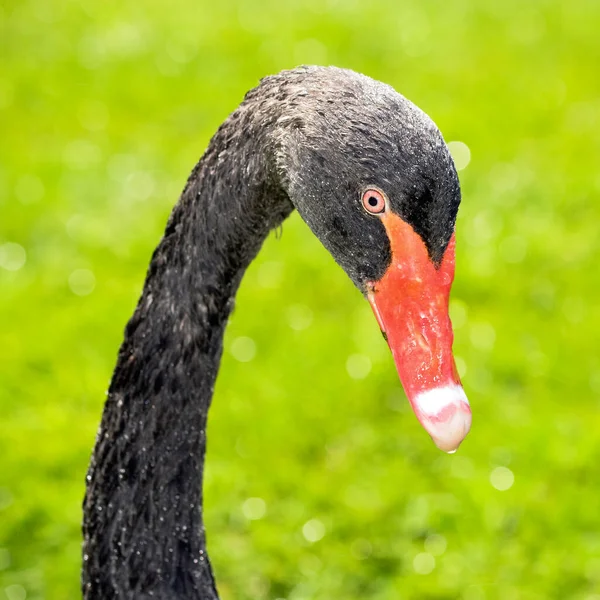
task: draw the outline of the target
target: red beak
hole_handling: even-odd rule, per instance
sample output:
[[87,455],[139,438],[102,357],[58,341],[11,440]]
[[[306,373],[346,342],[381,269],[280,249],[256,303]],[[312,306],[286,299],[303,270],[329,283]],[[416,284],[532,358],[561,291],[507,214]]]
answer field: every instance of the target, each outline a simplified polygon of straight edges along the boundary
[[455,254],[455,238],[453,234],[439,267],[432,262],[424,242],[411,226],[389,210],[381,217],[391,242],[392,262],[381,280],[369,283],[368,298],[383,333],[390,347],[405,392],[418,419],[440,449],[449,452],[455,451],[469,431],[471,423],[471,410],[459,378],[452,353],[453,333],[448,311],[449,293],[454,276]]

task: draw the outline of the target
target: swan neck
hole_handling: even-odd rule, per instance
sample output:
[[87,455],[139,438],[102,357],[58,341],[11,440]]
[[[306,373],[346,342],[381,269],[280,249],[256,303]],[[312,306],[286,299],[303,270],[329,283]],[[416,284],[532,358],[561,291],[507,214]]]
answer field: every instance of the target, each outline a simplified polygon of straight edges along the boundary
[[217,599],[217,593],[206,550],[202,508],[202,479],[206,442],[207,417],[222,352],[223,335],[243,273],[271,229],[279,225],[292,209],[269,167],[269,157],[265,149],[265,131],[257,128],[253,136],[251,119],[241,127],[245,134],[239,135],[240,122],[249,116],[240,108],[218,131],[201,161],[194,170],[170,218],[164,236],[153,255],[140,300],[126,330],[109,390],[88,474],[84,511],[84,562],[82,584],[85,599],[147,597]]

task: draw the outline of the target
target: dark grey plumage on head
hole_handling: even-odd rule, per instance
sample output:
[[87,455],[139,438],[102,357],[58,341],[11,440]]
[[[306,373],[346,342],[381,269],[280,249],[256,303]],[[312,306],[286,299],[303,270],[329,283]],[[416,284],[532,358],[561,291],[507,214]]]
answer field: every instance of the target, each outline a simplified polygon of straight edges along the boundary
[[85,600],[132,599],[217,599],[217,592],[206,552],[202,515],[202,472],[206,443],[206,419],[222,350],[223,333],[242,275],[271,229],[279,225],[294,207],[360,290],[384,273],[391,260],[390,243],[380,220],[364,211],[359,197],[366,186],[376,186],[386,192],[393,211],[409,223],[422,238],[433,261],[439,262],[451,237],[460,197],[459,186],[453,163],[438,129],[424,113],[388,86],[350,71],[335,68],[303,67],[263,79],[218,130],[191,175],[151,261],[141,298],[125,331],[88,474],[84,513],[84,562],[82,583]]
[[[274,136],[278,145],[277,163],[286,192],[304,219],[360,289],[366,280],[377,279],[388,257],[387,237],[380,222],[364,212],[360,203],[360,193],[367,186],[374,185],[386,191],[395,212],[412,225],[423,238],[434,260],[440,259],[449,241],[460,199],[459,185],[453,162],[438,128],[428,116],[389,86],[348,70],[333,68],[315,68],[269,78],[252,93],[259,94],[265,85],[278,86],[283,79],[288,96]],[[347,260],[340,260],[350,249],[353,255]],[[346,239],[350,237],[355,243],[350,248]]]

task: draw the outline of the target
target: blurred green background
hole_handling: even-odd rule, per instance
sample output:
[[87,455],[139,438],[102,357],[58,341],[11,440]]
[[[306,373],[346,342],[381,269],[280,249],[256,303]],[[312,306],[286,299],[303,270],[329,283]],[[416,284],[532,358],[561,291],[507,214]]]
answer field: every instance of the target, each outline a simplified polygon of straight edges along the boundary
[[600,311],[598,299],[600,244],[600,6],[596,0],[469,1],[315,0],[299,3],[264,0],[105,2],[5,0],[0,7],[0,597],[9,600],[78,598],[81,504],[86,469],[123,328],[135,305],[151,253],[187,177],[215,129],[261,76],[303,63],[332,64],[351,68],[393,85],[433,117],[456,153],[464,197],[457,225],[457,272],[452,304],[457,359],[474,412],[473,430],[456,456],[440,454],[408,409],[389,353],[368,306],[296,214],[285,223],[280,240],[273,234],[244,279],[226,338],[226,350],[210,415],[205,510],[209,547],[222,599],[297,600],[340,598],[462,600],[600,599]]

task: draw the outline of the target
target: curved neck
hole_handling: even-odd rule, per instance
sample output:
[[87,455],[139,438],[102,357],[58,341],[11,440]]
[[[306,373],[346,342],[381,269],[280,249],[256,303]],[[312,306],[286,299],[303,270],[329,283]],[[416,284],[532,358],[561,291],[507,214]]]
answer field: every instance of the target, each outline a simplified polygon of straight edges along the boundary
[[84,511],[84,561],[82,581],[84,599],[131,598],[217,599],[217,594],[207,554],[202,516],[202,474],[206,443],[206,420],[222,351],[223,334],[242,275],[270,230],[280,224],[293,208],[278,183],[267,151],[265,126],[255,125],[251,112],[243,104],[218,131],[201,161],[194,170],[170,219],[164,236],[153,256],[141,297],[134,314],[128,324],[109,391],[88,475]]

